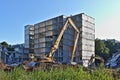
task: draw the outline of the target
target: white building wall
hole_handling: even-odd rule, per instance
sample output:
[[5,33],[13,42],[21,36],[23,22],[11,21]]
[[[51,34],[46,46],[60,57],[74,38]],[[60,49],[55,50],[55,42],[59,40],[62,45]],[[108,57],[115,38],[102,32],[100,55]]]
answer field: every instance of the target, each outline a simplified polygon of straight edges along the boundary
[[82,16],[82,54],[83,66],[88,67],[89,65],[89,61],[92,55],[95,55],[95,41],[94,43],[95,39],[95,28],[94,19],[89,16],[88,16],[84,14]]

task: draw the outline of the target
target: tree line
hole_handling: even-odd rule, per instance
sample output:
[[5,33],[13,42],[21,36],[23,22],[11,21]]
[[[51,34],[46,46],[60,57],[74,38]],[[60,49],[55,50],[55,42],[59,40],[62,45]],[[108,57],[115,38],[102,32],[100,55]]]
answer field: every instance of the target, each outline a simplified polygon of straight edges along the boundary
[[120,46],[119,46],[114,42],[116,41],[111,40],[107,39],[109,40],[102,40],[97,38],[96,40],[95,38],[95,54],[96,54],[103,58],[105,61],[112,57],[112,54],[116,52],[117,52],[117,48],[120,47]]

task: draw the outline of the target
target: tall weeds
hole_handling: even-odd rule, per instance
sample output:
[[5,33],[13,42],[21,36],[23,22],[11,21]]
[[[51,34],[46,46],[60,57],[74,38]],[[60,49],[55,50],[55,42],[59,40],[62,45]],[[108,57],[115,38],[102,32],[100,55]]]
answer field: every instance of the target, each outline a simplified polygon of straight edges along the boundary
[[64,69],[62,68],[57,69],[53,68],[52,68],[49,70],[44,70],[40,68],[40,69],[30,72],[32,71],[25,72],[27,71],[25,71],[20,67],[15,68],[14,70],[10,72],[6,72],[2,70],[0,70],[0,80],[114,80],[113,75],[112,77],[112,73],[111,75],[108,70],[104,68],[99,68],[92,71],[94,72],[90,73],[89,71],[85,71],[84,72],[83,67],[80,66],[77,68],[72,67],[68,66],[68,67]]

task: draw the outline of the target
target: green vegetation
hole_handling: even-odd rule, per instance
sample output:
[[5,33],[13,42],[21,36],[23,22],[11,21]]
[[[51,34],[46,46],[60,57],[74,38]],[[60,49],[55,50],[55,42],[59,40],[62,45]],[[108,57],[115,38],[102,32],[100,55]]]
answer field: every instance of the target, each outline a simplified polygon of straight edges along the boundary
[[116,47],[115,43],[113,41],[109,40],[105,41],[105,44],[107,48],[109,48],[110,51],[109,54],[110,52],[109,56],[111,57],[113,53],[117,52],[116,51],[115,47]]
[[95,53],[100,56],[104,58],[104,60],[107,60],[109,56],[109,50],[110,52],[109,48],[107,48],[105,44],[99,39],[96,39],[95,42]]
[[111,40],[109,40],[103,41],[97,38],[96,40],[95,38],[95,53],[104,59],[105,61],[109,59],[107,58],[110,58],[111,57],[113,53],[117,52],[116,48],[119,47],[120,49],[120,46],[117,46],[115,42]]
[[84,68],[80,66],[76,68],[77,67],[73,67],[69,66],[68,67],[64,69],[62,68],[57,69],[53,68],[48,70],[43,71],[45,70],[41,69],[34,71],[30,72],[32,71],[27,72],[25,71],[20,67],[15,68],[14,70],[10,72],[6,72],[2,70],[0,70],[0,80],[114,80],[112,73],[106,69],[102,68],[101,70],[101,68],[93,70],[92,72],[88,71],[84,71],[83,69]]

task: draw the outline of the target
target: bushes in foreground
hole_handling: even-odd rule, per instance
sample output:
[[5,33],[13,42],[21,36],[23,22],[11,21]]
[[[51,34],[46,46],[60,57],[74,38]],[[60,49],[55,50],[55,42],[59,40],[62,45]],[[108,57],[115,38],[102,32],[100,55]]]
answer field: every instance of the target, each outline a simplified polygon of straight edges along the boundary
[[36,70],[31,72],[27,72],[25,71],[20,67],[15,68],[14,70],[10,72],[6,72],[2,70],[0,70],[0,80],[114,80],[113,75],[112,77],[112,73],[111,73],[106,69],[102,68],[96,69],[91,73],[88,71],[84,71],[82,67],[80,66],[77,68],[71,67],[69,66],[65,69],[62,68],[58,69],[52,68],[49,70],[44,71],[43,69]]

